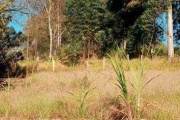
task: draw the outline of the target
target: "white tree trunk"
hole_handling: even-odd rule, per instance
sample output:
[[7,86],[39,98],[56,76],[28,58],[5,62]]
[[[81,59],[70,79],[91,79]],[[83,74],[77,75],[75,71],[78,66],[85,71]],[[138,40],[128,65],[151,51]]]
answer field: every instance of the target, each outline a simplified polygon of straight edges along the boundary
[[52,49],[53,45],[52,47],[53,43],[52,45],[53,41],[53,36],[52,32],[51,19],[51,8],[52,8],[51,4],[51,0],[48,0],[48,3],[49,7],[46,6],[46,10],[48,17],[48,26],[49,30],[50,42],[50,48],[49,55],[49,59],[52,60]]
[[174,57],[174,53],[173,38],[173,25],[172,10],[172,3],[168,8],[168,26],[167,37],[168,51],[168,60],[169,60],[172,61],[170,60]]
[[53,39],[52,31],[51,22],[51,18],[49,14],[48,19],[49,24],[48,22],[49,25],[49,29],[50,41],[50,49],[49,58],[51,61],[52,57],[52,49],[53,45],[52,47]]

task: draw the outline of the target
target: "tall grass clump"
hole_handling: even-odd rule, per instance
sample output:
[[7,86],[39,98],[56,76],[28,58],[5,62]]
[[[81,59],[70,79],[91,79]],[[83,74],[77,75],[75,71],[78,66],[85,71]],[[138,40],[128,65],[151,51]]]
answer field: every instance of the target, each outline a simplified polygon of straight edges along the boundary
[[93,93],[93,91],[95,88],[91,86],[92,82],[86,77],[85,77],[81,79],[76,79],[70,82],[69,86],[71,89],[66,90],[63,88],[62,87],[61,91],[69,94],[67,97],[66,95],[64,100],[65,100],[67,104],[68,102],[68,108],[71,108],[71,110],[68,110],[68,114],[69,113],[72,115],[67,117],[70,119],[74,119],[75,118],[80,119],[88,117],[88,115],[90,107],[90,102],[92,99],[94,91]]
[[0,105],[0,117],[1,115],[6,117],[7,118],[8,118],[10,113],[11,113],[12,109],[12,106],[10,102],[10,95],[11,85],[9,77],[8,80],[7,86],[3,86],[5,87],[5,92],[8,94],[2,94],[3,97],[2,97]]
[[9,76],[8,74],[8,77],[7,86],[5,86],[5,89],[7,93],[7,95],[3,97],[5,98],[3,102],[1,103],[3,103],[0,108],[0,114],[2,114],[6,116],[4,117],[8,117],[11,111],[11,105],[9,101],[10,101],[10,97],[11,83]]
[[[127,110],[127,118],[131,120],[135,118],[140,119],[141,115],[141,95],[144,88],[153,80],[157,77],[161,75],[161,74],[158,75],[154,77],[149,80],[144,84],[143,83],[143,79],[145,72],[145,64],[142,59],[138,61],[138,69],[136,64],[134,67],[133,65],[129,59],[125,57],[126,55],[124,51],[119,48],[117,53],[114,57],[109,55],[110,61],[114,71],[116,73],[117,79],[117,85],[119,89],[122,94],[121,96],[125,102],[125,103]],[[124,66],[123,65],[124,63],[128,63],[127,66],[130,71],[130,75],[132,76],[132,80],[128,80],[127,82],[127,77],[125,74]],[[130,94],[130,89],[128,88],[128,84],[130,84],[133,88],[135,92]],[[122,55],[118,55],[118,53],[120,54]]]
[[[122,62],[122,58],[121,54],[123,53],[119,48],[118,51],[115,55],[115,57],[113,57],[109,55],[111,64],[115,72],[117,77],[117,81],[118,83],[116,84],[121,92],[122,94],[121,96],[125,102],[127,109],[127,116],[125,113],[122,119],[121,117],[122,120],[124,117],[128,117],[129,120],[132,120],[133,118],[131,104],[131,102],[128,89],[127,86],[127,81],[124,71],[125,73],[125,71],[122,65],[123,64]],[[119,57],[120,55],[121,57],[121,58]]]

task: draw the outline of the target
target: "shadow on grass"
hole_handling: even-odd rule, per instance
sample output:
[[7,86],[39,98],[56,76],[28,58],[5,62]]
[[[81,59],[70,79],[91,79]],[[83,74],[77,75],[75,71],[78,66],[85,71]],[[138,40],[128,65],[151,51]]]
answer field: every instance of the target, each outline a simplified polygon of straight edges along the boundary
[[11,78],[25,78],[26,76],[26,67],[21,67],[17,62],[11,61],[6,61],[8,62],[4,62],[0,63],[0,90],[4,90],[9,87],[12,89],[13,88],[15,87],[11,84],[10,80],[11,82]]
[[7,90],[5,89],[9,88],[13,89],[15,87],[13,85],[8,82],[6,78],[0,78],[0,91],[3,90]]

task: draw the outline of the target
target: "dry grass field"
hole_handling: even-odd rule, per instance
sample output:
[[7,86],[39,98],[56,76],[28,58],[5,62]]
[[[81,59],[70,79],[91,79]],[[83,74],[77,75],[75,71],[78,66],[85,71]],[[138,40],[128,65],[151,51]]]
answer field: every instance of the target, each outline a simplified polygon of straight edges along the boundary
[[[49,120],[53,119],[62,120],[118,120],[118,116],[123,110],[123,106],[124,100],[120,97],[121,93],[116,84],[116,76],[111,66],[107,62],[106,68],[102,69],[101,61],[97,61],[95,62],[90,62],[90,65],[88,69],[82,65],[82,66],[73,67],[69,68],[65,67],[57,68],[53,73],[46,63],[47,68],[39,72],[31,74],[27,78],[19,79],[11,78],[7,79],[1,83],[0,98],[0,120],[31,120],[42,119]],[[150,79],[154,78],[142,91],[141,95],[140,114],[140,119],[147,120],[180,120],[180,66],[177,59],[171,64],[163,59],[161,60],[156,59],[154,60],[145,60],[146,62],[145,71],[142,82],[144,84]],[[125,73],[128,82],[128,88],[133,99],[135,91],[133,87],[129,83],[133,83],[135,80],[133,74],[138,74],[138,70],[133,73],[125,67]],[[137,60],[132,60],[132,64],[134,64],[135,68],[139,66]]]

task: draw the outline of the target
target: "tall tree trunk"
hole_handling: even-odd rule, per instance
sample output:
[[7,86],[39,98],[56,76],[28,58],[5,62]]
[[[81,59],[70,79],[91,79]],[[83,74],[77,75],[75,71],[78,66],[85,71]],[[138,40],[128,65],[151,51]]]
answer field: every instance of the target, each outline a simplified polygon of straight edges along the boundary
[[168,60],[171,61],[171,60],[174,56],[174,52],[173,39],[173,25],[172,10],[172,3],[168,8],[168,26],[167,37],[168,51]]
[[57,40],[58,46],[58,48],[61,48],[62,46],[62,35],[65,30],[64,28],[64,30],[62,29],[63,15],[64,4],[64,0],[58,0],[56,4],[57,4],[57,13],[58,27],[58,34],[57,32],[58,36],[58,40],[57,38],[58,42]]
[[48,17],[48,23],[49,31],[50,41],[50,45],[49,58],[51,61],[52,57],[52,49],[53,45],[52,47],[53,43],[53,36],[52,32],[51,19],[51,6],[52,8],[51,4],[51,0],[49,0],[48,3],[49,3],[49,7],[47,8],[46,6],[46,10]]
[[49,58],[51,61],[52,57],[52,46],[53,48],[52,44],[53,42],[52,33],[51,22],[51,18],[49,14],[48,19],[49,24],[48,22],[49,25],[49,29],[50,41],[50,47]]

